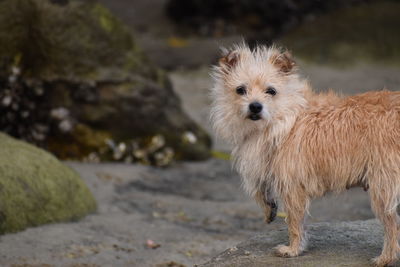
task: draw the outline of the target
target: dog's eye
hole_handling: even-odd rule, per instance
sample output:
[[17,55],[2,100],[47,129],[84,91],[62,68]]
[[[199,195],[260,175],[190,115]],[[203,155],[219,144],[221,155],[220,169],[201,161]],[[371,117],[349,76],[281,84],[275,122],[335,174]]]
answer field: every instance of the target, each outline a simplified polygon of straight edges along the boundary
[[245,86],[238,86],[236,89],[236,93],[240,95],[242,95],[246,94],[246,90]]
[[277,95],[275,94],[277,93],[275,88],[270,86],[268,87],[267,88],[265,92],[267,94],[269,94],[273,96],[273,95]]

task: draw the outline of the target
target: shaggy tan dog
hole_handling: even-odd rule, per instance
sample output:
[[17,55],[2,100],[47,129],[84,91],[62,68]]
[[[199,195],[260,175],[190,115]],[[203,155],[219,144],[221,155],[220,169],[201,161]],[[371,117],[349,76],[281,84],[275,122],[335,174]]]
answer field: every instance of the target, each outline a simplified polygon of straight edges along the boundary
[[233,144],[234,148],[232,153],[235,167],[242,177],[245,190],[263,207],[267,222],[273,221],[276,213],[275,197],[279,197],[285,205],[290,241],[289,246],[281,245],[277,247],[278,255],[286,257],[298,256],[304,250],[306,241],[303,223],[311,199],[321,196],[330,191],[339,192],[354,186],[361,186],[369,191],[373,210],[384,226],[384,244],[382,254],[373,261],[378,266],[384,266],[395,262],[399,251],[398,238],[398,216],[395,210],[399,202],[400,184],[400,93],[386,91],[372,92],[349,97],[338,96],[332,92],[318,94],[312,91],[307,81],[300,78],[296,72],[296,66],[288,52],[281,52],[278,48],[261,46],[251,50],[242,44],[227,52],[213,71],[215,84],[211,91],[213,102],[211,115],[215,130],[222,137]]

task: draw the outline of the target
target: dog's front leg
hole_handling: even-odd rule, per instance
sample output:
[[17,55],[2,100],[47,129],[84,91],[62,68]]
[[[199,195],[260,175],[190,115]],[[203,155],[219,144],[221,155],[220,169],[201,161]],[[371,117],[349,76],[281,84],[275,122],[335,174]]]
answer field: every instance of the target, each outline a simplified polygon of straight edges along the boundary
[[278,206],[276,202],[273,198],[271,190],[267,189],[266,182],[263,182],[259,189],[256,193],[255,198],[258,204],[262,207],[264,212],[265,222],[270,223],[274,220],[277,214],[277,212]]
[[289,196],[290,195],[285,195],[282,199],[285,205],[286,210],[287,214],[287,220],[289,236],[290,243],[289,246],[283,245],[279,245],[276,249],[278,256],[285,257],[293,257],[297,256],[301,254],[305,248],[306,242],[304,227],[304,217],[308,202],[306,195],[298,192],[293,193]]

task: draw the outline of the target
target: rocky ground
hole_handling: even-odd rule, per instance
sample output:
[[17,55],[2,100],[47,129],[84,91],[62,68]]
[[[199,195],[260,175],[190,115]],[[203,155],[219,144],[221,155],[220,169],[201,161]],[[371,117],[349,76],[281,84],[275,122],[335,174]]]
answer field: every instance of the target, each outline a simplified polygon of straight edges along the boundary
[[[278,267],[322,266],[331,267],[344,266],[359,267],[372,266],[371,259],[380,254],[383,234],[381,225],[375,220],[368,220],[364,221],[343,222],[335,223],[319,223],[308,226],[309,242],[308,248],[302,256],[295,258],[281,258],[274,255],[274,247],[279,244],[286,242],[286,231],[282,230],[274,231],[261,235],[254,236],[248,240],[230,248],[213,259],[209,262],[198,267],[235,267],[250,266],[254,267],[271,266]],[[394,266],[400,266],[398,263]]]
[[[268,225],[264,224],[261,212],[253,201],[247,198],[241,190],[238,176],[232,172],[228,161],[215,159],[198,163],[178,163],[168,170],[137,165],[68,163],[79,172],[93,193],[98,202],[98,212],[87,217],[78,222],[45,225],[14,234],[6,234],[0,238],[0,266],[177,266],[189,266],[205,262],[215,255],[257,234],[273,232],[284,227],[282,215],[274,222]],[[311,210],[310,222],[327,221],[335,221],[372,218],[366,194],[362,190],[356,189],[339,196],[329,196],[322,200],[316,201]],[[148,244],[150,239],[155,244]]]

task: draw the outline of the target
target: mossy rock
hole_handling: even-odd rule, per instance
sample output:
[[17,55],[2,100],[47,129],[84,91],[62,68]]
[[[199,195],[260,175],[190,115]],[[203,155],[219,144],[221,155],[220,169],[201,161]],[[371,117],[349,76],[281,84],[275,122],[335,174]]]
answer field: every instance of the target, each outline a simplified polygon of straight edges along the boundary
[[155,70],[148,62],[146,58],[133,39],[130,31],[104,7],[94,1],[82,1],[72,0],[69,4],[61,6],[51,3],[47,0],[0,0],[0,69],[7,72],[12,65],[20,67],[25,77],[45,79],[91,80],[110,78],[121,79],[125,78],[133,71],[138,74],[148,77],[153,77]]
[[22,230],[28,227],[41,225],[41,224],[76,220],[96,210],[96,203],[92,194],[76,172],[64,165],[53,156],[39,148],[0,133],[0,145],[2,148],[2,152],[0,156],[0,233],[14,232]]

